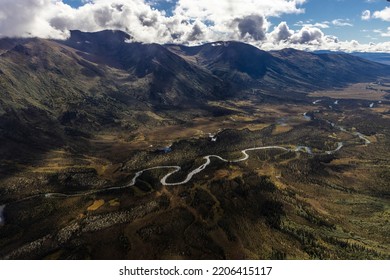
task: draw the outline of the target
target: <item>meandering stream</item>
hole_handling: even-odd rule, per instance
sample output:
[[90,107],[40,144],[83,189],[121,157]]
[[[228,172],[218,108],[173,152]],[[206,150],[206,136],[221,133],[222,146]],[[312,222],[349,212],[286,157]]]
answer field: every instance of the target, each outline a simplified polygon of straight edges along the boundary
[[[144,169],[136,173],[129,184],[124,187],[130,187],[135,185],[138,177],[147,171],[159,169],[174,169],[166,174],[160,181],[161,184],[165,186],[173,186],[185,184],[189,182],[193,177],[195,175],[203,171],[211,162],[211,158],[214,158],[224,162],[236,163],[248,160],[250,156],[247,152],[262,150],[273,149],[277,149],[285,151],[300,152],[304,152],[313,155],[312,148],[305,146],[297,146],[293,149],[280,146],[271,145],[273,146],[266,146],[250,148],[240,151],[244,155],[241,158],[232,160],[225,159],[217,155],[209,155],[202,157],[205,161],[204,163],[195,169],[189,172],[184,180],[177,182],[167,182],[168,178],[181,170],[181,166],[160,166]],[[355,132],[351,133],[344,128],[333,123],[329,121],[326,122],[331,125],[331,126],[339,130],[350,134],[358,137],[364,141],[366,145],[370,144],[372,142],[366,136],[359,132]],[[333,154],[337,152],[343,148],[344,144],[343,142],[338,142],[336,149],[329,151],[324,151],[323,154]],[[302,115],[307,120],[311,120],[313,119],[307,112]],[[320,100],[315,101],[320,103]]]

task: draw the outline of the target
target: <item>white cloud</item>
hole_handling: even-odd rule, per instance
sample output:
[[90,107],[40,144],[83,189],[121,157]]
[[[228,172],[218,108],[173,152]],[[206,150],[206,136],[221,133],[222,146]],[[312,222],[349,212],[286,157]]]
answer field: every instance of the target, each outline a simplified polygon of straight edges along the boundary
[[340,27],[344,27],[348,26],[352,27],[354,25],[352,24],[351,24],[349,19],[335,19],[331,21],[329,21],[315,22],[314,24],[312,20],[304,21],[306,22],[300,21],[294,24],[295,26],[308,27],[315,27],[323,29],[330,28],[331,24],[333,26]]
[[371,14],[370,10],[366,10],[362,12],[361,19],[364,20],[369,20],[371,18]]
[[[339,19],[314,23],[313,21],[296,23],[301,27],[297,30],[290,29],[286,22],[282,21],[271,30],[270,17],[276,18],[284,14],[304,13],[302,6],[307,0],[221,0],[217,1],[201,0],[179,0],[169,17],[164,11],[153,9],[150,3],[157,0],[86,0],[84,5],[78,8],[73,8],[59,0],[0,0],[0,36],[15,36],[28,37],[35,36],[47,38],[64,38],[69,35],[69,30],[75,29],[92,32],[107,29],[118,29],[129,33],[135,41],[165,43],[199,44],[205,42],[224,40],[240,40],[254,45],[264,49],[277,49],[288,47],[311,50],[320,49],[326,49],[350,51],[355,50],[375,50],[382,51],[386,48],[390,52],[390,43],[362,45],[355,41],[341,41],[336,37],[324,34],[322,30],[334,26],[351,26],[350,21]],[[386,13],[390,13],[390,9],[376,12],[372,16],[379,18],[385,18]],[[387,37],[390,30],[381,33]]]
[[266,16],[278,16],[285,13],[302,13],[304,9],[298,8],[307,0],[265,0],[261,1],[249,0],[224,0],[216,1],[200,0],[196,1],[178,0],[172,16],[166,16],[164,11],[153,9],[149,3],[142,0],[87,0],[83,6],[76,9],[65,4],[60,0],[1,0],[0,13],[0,36],[20,36],[24,37],[35,36],[50,38],[65,38],[71,29],[77,29],[85,31],[96,31],[104,29],[119,29],[130,33],[136,41],[161,43],[170,42],[183,42],[215,40],[230,40],[259,41],[263,40],[270,25]]
[[273,31],[269,34],[269,37],[272,42],[279,43],[282,41],[285,41],[289,40],[294,33],[294,31],[290,30],[286,22],[282,22],[277,26],[275,27]]
[[306,2],[306,0],[260,0],[262,1],[254,0],[221,0],[217,1],[203,0],[178,0],[178,2],[174,14],[181,15],[186,18],[206,20],[210,20],[216,23],[226,21],[236,17],[241,17],[252,14],[260,14],[266,16],[279,16],[283,14],[299,13],[303,13],[304,9],[298,7]]
[[381,29],[376,29],[372,30],[373,32],[378,34],[382,37],[390,37],[390,27],[389,27],[384,31]]
[[50,38],[54,38],[63,37],[67,35],[66,32],[55,29],[48,21],[52,12],[56,9],[57,3],[50,0],[24,0],[20,1],[12,0],[1,0],[0,13],[0,36],[14,36],[27,37],[36,36]]
[[347,19],[334,19],[336,20],[332,20],[332,24],[335,26],[342,27],[348,26],[352,27],[353,26],[350,22],[349,24],[349,20]]
[[295,26],[308,27],[315,27],[325,29],[330,27],[328,21],[319,22],[313,23],[310,21],[302,22],[304,21],[300,21],[294,24]]
[[383,37],[390,37],[390,27],[388,27],[386,31],[379,34]]
[[250,38],[256,41],[261,41],[265,39],[265,35],[266,29],[264,25],[265,25],[265,20],[263,16],[257,15],[249,15],[241,18],[236,19],[238,29],[239,29],[241,39],[246,38]]
[[390,7],[386,7],[386,8],[380,11],[375,11],[372,16],[374,18],[381,19],[385,21],[390,21]]
[[165,17],[161,12],[151,8],[148,4],[141,0],[111,0],[107,1],[101,0],[95,0],[77,9],[64,5],[62,9],[51,17],[50,24],[57,29],[62,30],[67,30],[78,29],[84,31],[96,31],[104,29],[117,29],[125,31],[132,35],[135,40],[145,42],[155,42],[157,37],[159,42],[164,42],[172,39],[171,35],[176,32],[182,36],[187,35],[193,28],[188,24],[179,24],[178,19]]
[[296,44],[297,44],[320,45],[324,37],[324,33],[318,28],[314,27],[303,27],[301,30],[296,33],[293,34],[290,39],[291,43]]

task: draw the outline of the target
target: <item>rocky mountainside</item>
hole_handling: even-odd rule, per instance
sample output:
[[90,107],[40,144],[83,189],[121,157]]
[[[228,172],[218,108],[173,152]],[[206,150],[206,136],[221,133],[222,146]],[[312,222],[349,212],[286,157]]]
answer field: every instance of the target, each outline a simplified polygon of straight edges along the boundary
[[0,39],[0,138],[3,144],[0,150],[1,155],[6,158],[36,147],[40,148],[70,142],[69,138],[86,137],[96,131],[129,130],[144,125],[161,125],[161,121],[147,116],[146,111],[165,115],[164,119],[171,122],[190,120],[194,115],[211,116],[224,112],[216,112],[207,104],[211,101],[243,96],[253,92],[272,94],[284,97],[303,96],[313,90],[344,86],[349,83],[373,80],[378,77],[390,74],[390,67],[344,54],[315,54],[289,49],[267,52],[246,44],[237,42],[217,42],[194,47],[171,45],[145,44],[132,42],[130,36],[120,31],[104,31],[93,33],[74,31],[66,42],[41,39]]
[[229,79],[239,83],[249,83],[261,86],[271,92],[273,92],[277,89],[283,89],[294,92],[306,92],[312,90],[344,86],[349,83],[358,82],[369,81],[379,76],[389,74],[389,68],[374,62],[368,61],[351,55],[338,53],[324,53],[318,54],[301,51],[293,49],[285,49],[278,51],[265,52],[255,47],[238,42],[217,42],[195,47],[169,45],[168,48],[189,61],[206,68],[219,77]]

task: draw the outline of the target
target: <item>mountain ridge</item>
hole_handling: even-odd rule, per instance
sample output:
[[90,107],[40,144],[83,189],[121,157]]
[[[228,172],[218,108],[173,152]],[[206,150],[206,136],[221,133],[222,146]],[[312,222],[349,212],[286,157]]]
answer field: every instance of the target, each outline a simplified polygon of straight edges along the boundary
[[[303,102],[311,102],[307,95],[310,91],[346,86],[350,83],[375,80],[378,76],[390,74],[390,67],[343,54],[313,54],[291,49],[267,52],[250,45],[239,42],[216,42],[193,47],[174,45],[144,44],[130,41],[131,37],[124,32],[107,30],[93,33],[72,31],[70,39],[64,41],[41,39],[0,39],[0,45],[3,51],[0,55],[0,89],[2,93],[0,101],[0,136],[4,143],[10,143],[9,122],[22,129],[13,136],[23,142],[25,130],[39,144],[39,138],[46,139],[51,135],[62,142],[73,141],[68,139],[79,135],[92,135],[99,131],[118,131],[131,130],[141,126],[154,126],[158,124],[187,122],[196,116],[210,116],[223,114],[230,110],[211,106],[210,102],[235,98],[245,100],[246,96],[255,94],[260,101],[274,95],[279,100],[299,100]],[[11,151],[5,144],[2,152]],[[34,128],[40,123],[45,124],[39,129]],[[157,113],[162,118],[150,117]]]

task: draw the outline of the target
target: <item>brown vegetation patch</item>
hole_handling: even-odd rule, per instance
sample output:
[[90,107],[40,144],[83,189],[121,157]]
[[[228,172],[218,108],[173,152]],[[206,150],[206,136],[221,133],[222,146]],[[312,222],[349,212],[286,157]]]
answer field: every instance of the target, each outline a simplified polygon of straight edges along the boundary
[[105,201],[102,199],[98,200],[95,200],[92,205],[91,205],[86,209],[89,211],[95,211],[100,208],[100,207],[104,205]]
[[[381,86],[375,85],[371,83],[356,83],[358,84],[353,84],[347,87],[348,88],[344,88],[337,90],[332,90],[316,91],[309,94],[310,97],[328,97],[336,99],[352,99],[375,100],[385,100],[384,96],[387,94]],[[384,88],[387,89],[389,88]]]

